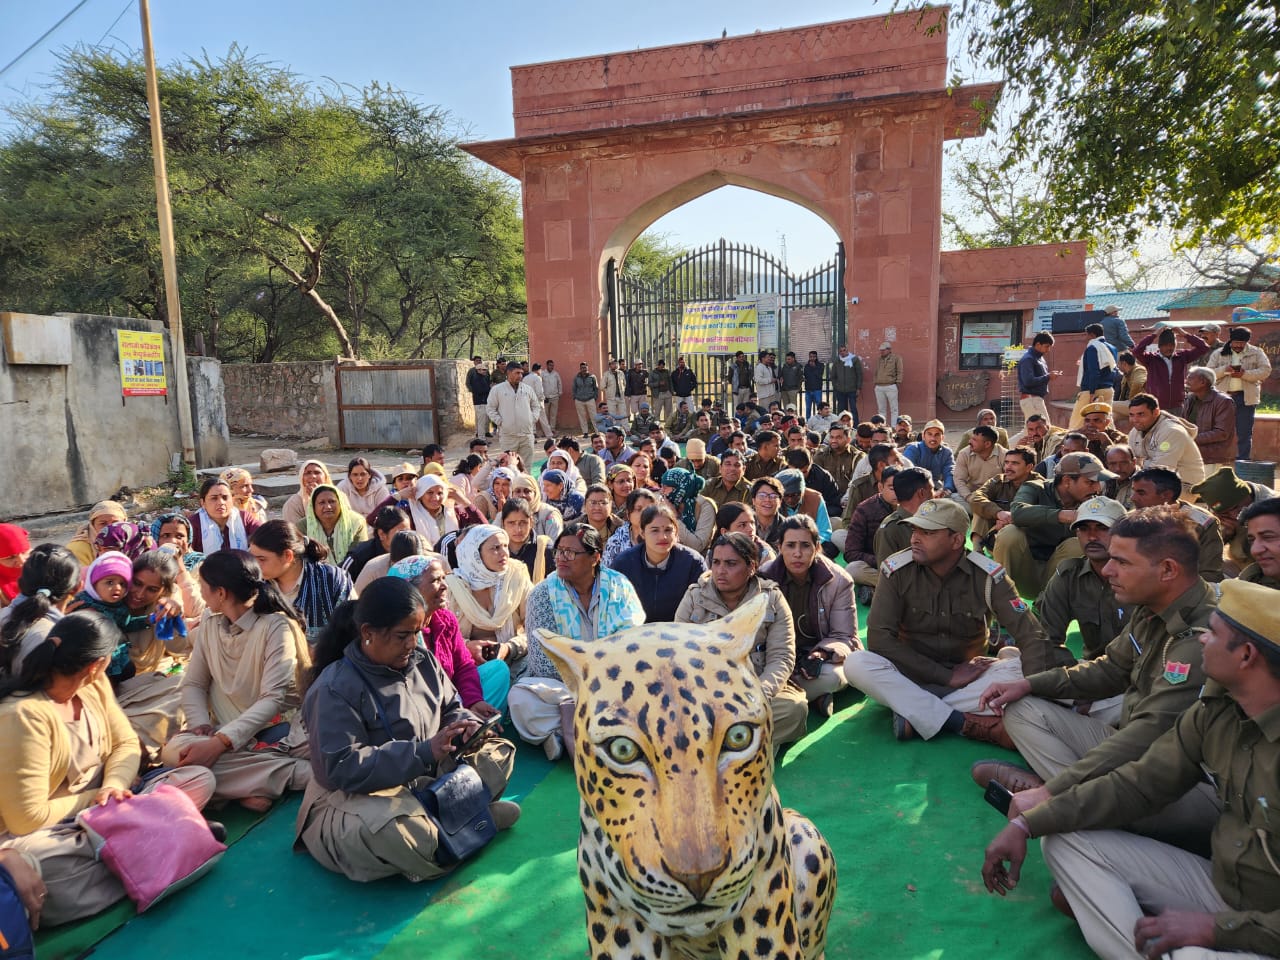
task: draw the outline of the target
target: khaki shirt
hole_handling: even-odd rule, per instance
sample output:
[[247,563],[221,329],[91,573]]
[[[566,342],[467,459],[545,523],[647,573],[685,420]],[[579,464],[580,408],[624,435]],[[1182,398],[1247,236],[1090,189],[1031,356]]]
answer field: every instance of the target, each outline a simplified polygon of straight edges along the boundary
[[690,459],[683,458],[674,463],[675,468],[687,470],[705,479],[708,485],[719,477],[720,459],[711,455],[706,455],[700,467],[695,467]]
[[1224,578],[1224,545],[1219,522],[1212,513],[1196,505],[1183,501],[1179,501],[1179,510],[1196,525],[1197,535],[1200,549],[1198,565],[1201,578],[1211,583],[1221,582]]
[[[1065,649],[1066,635],[1072,620],[1078,623],[1083,643],[1084,658],[1091,660],[1102,654],[1108,643],[1122,630],[1124,615],[1108,582],[1098,575],[1087,556],[1063,560],[1035,603],[1035,609],[1050,642]],[[1063,666],[1075,662],[1072,657],[1063,661]]]
[[892,353],[886,356],[878,357],[874,383],[880,385],[900,384],[903,378],[903,362],[900,356]]
[[957,492],[968,500],[984,484],[988,481],[1002,476],[1005,449],[997,443],[988,457],[984,459],[974,452],[973,448],[965,445],[956,456],[953,471],[953,479]]
[[1043,698],[1093,701],[1124,694],[1119,729],[1045,784],[1054,795],[1073,785],[1099,777],[1140,756],[1195,701],[1204,682],[1199,631],[1206,627],[1217,602],[1217,590],[1199,580],[1159,613],[1141,605],[1132,610],[1125,628],[1108,644],[1101,656],[1069,666],[1027,675],[1032,694]]
[[843,453],[835,453],[829,446],[824,446],[816,454],[813,459],[816,464],[822,467],[832,476],[837,490],[845,491],[852,479],[854,468],[858,462],[865,454],[851,446],[847,447]]
[[868,649],[890,660],[902,674],[919,684],[946,687],[954,667],[984,653],[989,635],[988,620],[991,613],[1012,636],[1026,662],[1044,662],[1045,637],[1039,622],[1026,603],[1017,596],[1002,566],[978,553],[968,553],[941,579],[926,567],[914,563],[908,550],[890,557],[880,565],[880,577],[868,619]]
[[723,477],[718,477],[713,481],[709,482],[702,492],[704,496],[713,501],[718,509],[727,503],[732,502],[746,503],[749,492],[750,485],[745,478],[740,478],[737,484],[729,488],[725,487]]
[[1280,583],[1264,574],[1257,563],[1254,562],[1247,565],[1239,574],[1238,579],[1242,581],[1260,584],[1275,589],[1280,589]]
[[878,563],[882,563],[892,555],[909,549],[913,526],[904,522],[910,515],[899,506],[882,521],[874,536],[873,547]]
[[[976,490],[969,501],[974,515],[995,523],[999,512],[1008,510],[1018,490],[1018,485],[999,477],[988,481]],[[1028,479],[1042,479],[1038,474],[1032,473]]]
[[851,481],[845,495],[846,499],[843,514],[843,518],[847,527],[859,504],[877,493],[877,486],[874,474],[867,473],[856,479]]
[[1109,773],[1060,792],[1025,815],[1033,836],[1120,826],[1163,809],[1201,782],[1207,771],[1224,806],[1211,840],[1212,883],[1229,908],[1214,913],[1214,949],[1224,951],[1243,951],[1269,956],[1280,955],[1280,853],[1280,706],[1274,706],[1251,719],[1216,683],[1210,682],[1197,700],[1140,756]]
[[768,476],[773,476],[788,467],[780,454],[769,460],[765,460],[758,453],[750,456],[746,461],[744,469],[744,476],[749,482]]

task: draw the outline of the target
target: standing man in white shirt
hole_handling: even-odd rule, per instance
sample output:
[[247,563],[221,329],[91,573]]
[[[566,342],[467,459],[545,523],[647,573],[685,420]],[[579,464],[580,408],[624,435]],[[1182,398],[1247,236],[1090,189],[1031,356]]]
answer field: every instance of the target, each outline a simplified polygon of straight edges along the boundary
[[506,380],[491,389],[487,404],[488,419],[497,426],[497,443],[501,451],[514,450],[521,456],[527,469],[532,467],[534,452],[534,434],[541,411],[541,406],[533,390],[522,382],[522,371],[519,363],[512,361],[506,365]]
[[560,375],[555,369],[555,360],[548,359],[541,374],[544,393],[544,405],[546,419],[554,431],[558,426],[558,413],[560,400],[563,390],[563,386]]
[[777,372],[774,366],[775,354],[771,351],[767,350],[760,354],[759,361],[755,366],[754,373],[755,390],[759,405],[767,410],[771,402],[779,398],[779,393]]
[[554,437],[554,433],[545,415],[545,386],[541,373],[541,364],[534,363],[530,373],[523,377],[523,383],[533,391],[538,401],[538,414],[537,421],[544,437]]

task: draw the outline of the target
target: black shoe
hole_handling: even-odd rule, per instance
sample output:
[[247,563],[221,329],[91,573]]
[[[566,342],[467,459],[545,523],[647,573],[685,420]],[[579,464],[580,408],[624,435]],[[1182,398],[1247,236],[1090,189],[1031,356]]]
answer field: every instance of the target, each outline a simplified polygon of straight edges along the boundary
[[207,824],[215,840],[220,843],[225,844],[227,837],[227,832],[224,824],[216,821],[207,821]]
[[810,707],[816,714],[825,719],[830,719],[833,715],[834,709],[833,694],[827,693],[819,696],[812,701]]
[[868,607],[871,605],[875,589],[868,585],[858,585],[856,588],[856,598],[858,603]]
[[914,739],[916,736],[916,732],[908,720],[904,717],[894,712],[892,722],[893,733],[896,740],[903,741]]

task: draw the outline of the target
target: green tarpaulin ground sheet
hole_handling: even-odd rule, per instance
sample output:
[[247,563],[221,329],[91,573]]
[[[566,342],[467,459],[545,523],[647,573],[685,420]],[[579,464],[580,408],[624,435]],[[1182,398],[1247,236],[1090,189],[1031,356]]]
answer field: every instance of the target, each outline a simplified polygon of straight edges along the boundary
[[[326,871],[291,847],[299,797],[289,798],[261,819],[229,809],[219,814],[237,839],[209,876],[138,917],[130,905],[120,905],[91,919],[39,935],[40,960],[59,960],[92,953],[96,960],[135,960],[142,956],[273,958],[335,957],[452,960],[483,958],[581,958],[587,946],[575,853],[578,823],[576,790],[569,764],[549,765],[539,749],[521,745],[509,795],[522,803],[523,817],[470,863],[446,878],[421,885],[395,879],[360,885]],[[1002,823],[968,775],[973,760],[1012,753],[943,734],[931,742],[893,740],[889,710],[847,691],[838,697],[836,716],[821,725],[811,716],[810,735],[786,752],[775,775],[782,802],[812,819],[828,838],[837,857],[839,890],[829,932],[826,957],[896,960],[988,960],[993,956],[1052,956],[1061,960],[1092,957],[1073,923],[1052,909],[1048,897],[1050,879],[1034,842],[1020,887],[1005,900],[986,893],[980,875],[984,847]]]

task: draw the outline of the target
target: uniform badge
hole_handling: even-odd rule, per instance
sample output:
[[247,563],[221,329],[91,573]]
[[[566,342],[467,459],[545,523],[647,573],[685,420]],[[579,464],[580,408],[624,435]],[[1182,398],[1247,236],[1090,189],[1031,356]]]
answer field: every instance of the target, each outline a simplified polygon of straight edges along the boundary
[[1176,685],[1184,683],[1188,679],[1191,667],[1190,663],[1181,663],[1173,661],[1166,661],[1165,667],[1164,678],[1171,684]]
[[1164,441],[1159,444],[1159,451],[1166,452],[1170,449],[1171,445],[1169,441]]
[[1028,612],[1029,608],[1028,604],[1020,597],[1016,597],[1010,601],[1010,604],[1016,612],[1021,614]]

